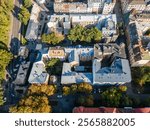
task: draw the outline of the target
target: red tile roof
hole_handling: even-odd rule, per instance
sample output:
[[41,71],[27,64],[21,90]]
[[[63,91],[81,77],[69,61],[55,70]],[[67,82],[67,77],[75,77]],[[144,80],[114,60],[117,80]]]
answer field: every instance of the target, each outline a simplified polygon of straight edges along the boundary
[[73,113],[150,113],[150,108],[137,108],[129,109],[129,112],[126,107],[124,110],[123,108],[108,108],[104,107],[98,108],[90,108],[79,106],[81,107],[76,107],[73,109]]

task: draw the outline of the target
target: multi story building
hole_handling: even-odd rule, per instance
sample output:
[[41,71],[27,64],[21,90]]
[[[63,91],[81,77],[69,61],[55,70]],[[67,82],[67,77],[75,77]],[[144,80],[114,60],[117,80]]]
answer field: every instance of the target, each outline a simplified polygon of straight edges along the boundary
[[132,10],[133,9],[134,9],[139,12],[146,11],[150,11],[150,2],[147,0],[121,0],[122,10],[125,14],[126,13]]
[[130,62],[133,67],[136,66],[141,66],[145,65],[150,62],[150,49],[149,45],[150,41],[150,36],[145,34],[148,29],[150,29],[150,15],[146,13],[139,13],[141,14],[137,14],[131,17],[130,16],[130,21],[128,26],[127,27],[127,32],[128,46]]
[[36,3],[34,3],[32,9],[30,19],[28,25],[28,26],[25,37],[27,40],[32,41],[39,39],[40,39],[40,38],[44,24],[45,20],[45,15],[43,14],[45,14],[43,9]]
[[65,48],[66,52],[68,56],[68,60],[69,62],[64,63],[63,66],[62,74],[61,79],[61,84],[71,84],[85,82],[95,85],[122,84],[126,83],[131,81],[131,76],[129,64],[128,60],[124,59],[126,57],[125,54],[125,48],[124,44],[123,44],[119,46],[115,44],[108,44],[104,45],[102,44],[98,44],[93,48],[81,48],[83,47],[77,48]]
[[132,66],[142,66],[148,63],[149,61],[150,63],[150,52],[148,47],[145,43],[146,46],[144,46],[145,41],[144,40],[143,34],[142,33],[139,29],[137,22],[133,22],[129,24],[128,29],[128,44],[129,42],[128,47],[130,59],[130,62]]
[[54,12],[57,13],[102,13],[106,14],[113,13],[114,5],[115,7],[116,0],[89,0],[80,2],[80,1],[78,2],[74,1],[70,2],[63,0],[55,0],[54,5]]
[[98,15],[94,14],[71,14],[69,15],[53,15],[49,16],[49,22],[47,24],[48,28],[48,32],[46,33],[54,32],[64,34],[66,35],[71,28],[71,27],[75,27],[76,25],[80,25],[84,27],[90,27],[94,26],[98,28],[98,29],[102,31],[103,37],[104,38],[106,42],[111,42],[115,41],[118,37],[117,24],[116,15],[114,14],[105,15],[99,14]]

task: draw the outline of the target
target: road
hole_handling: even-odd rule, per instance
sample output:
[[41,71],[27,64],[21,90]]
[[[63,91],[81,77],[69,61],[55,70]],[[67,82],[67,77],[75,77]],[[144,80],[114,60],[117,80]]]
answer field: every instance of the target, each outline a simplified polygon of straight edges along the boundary
[[[20,10],[21,0],[14,0],[14,10],[12,11],[11,20],[10,38],[10,42],[9,47],[11,52],[15,55],[17,55],[20,45],[20,30],[21,24],[19,20],[18,19],[18,14]],[[14,87],[11,80],[7,81],[7,82],[5,86],[5,91],[4,93],[6,97],[6,105],[8,105],[12,104],[13,100],[12,95],[13,89]],[[11,74],[11,71],[14,75],[14,67],[15,63],[14,60],[11,61],[14,62],[10,64],[7,69],[10,74]]]
[[11,23],[12,21],[12,27],[10,31],[11,37],[11,41],[10,39],[11,43],[10,41],[10,46],[9,46],[12,53],[15,55],[19,52],[18,51],[20,44],[20,35],[21,29],[20,31],[21,25],[21,23],[18,19],[18,13],[19,13],[22,0],[14,0],[14,9],[12,14],[12,18]]
[[13,21],[12,26],[12,33],[13,37],[18,38],[19,38],[20,28],[20,24],[21,24],[19,20],[18,19],[18,14],[20,10],[20,1],[22,0],[14,0],[14,8],[13,15],[13,19],[12,23]]

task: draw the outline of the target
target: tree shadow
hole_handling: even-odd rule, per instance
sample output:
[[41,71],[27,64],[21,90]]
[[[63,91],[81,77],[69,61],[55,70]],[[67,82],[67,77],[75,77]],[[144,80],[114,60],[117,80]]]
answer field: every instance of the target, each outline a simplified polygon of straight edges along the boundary
[[11,39],[10,48],[10,50],[13,55],[17,55],[19,51],[20,46],[21,44],[18,38],[15,37]]
[[0,49],[7,50],[8,49],[6,44],[0,41]]

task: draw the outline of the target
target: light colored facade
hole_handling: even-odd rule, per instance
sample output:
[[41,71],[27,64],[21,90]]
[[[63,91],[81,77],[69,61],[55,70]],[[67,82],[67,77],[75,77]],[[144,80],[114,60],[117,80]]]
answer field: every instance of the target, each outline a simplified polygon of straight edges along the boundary
[[95,59],[93,62],[93,84],[97,85],[102,84],[102,85],[105,84],[125,84],[123,83],[131,82],[131,73],[128,60],[124,59],[117,58],[119,59],[115,59],[109,67],[102,67],[101,64],[102,61],[99,59]]
[[43,4],[47,1],[45,0],[36,0],[36,2],[40,4]]
[[[125,52],[125,46],[120,46],[113,44],[109,44],[111,45],[107,45],[106,49],[98,49],[99,45],[95,45],[95,48],[65,48],[65,51],[68,55],[68,64],[67,62],[63,64],[63,67],[61,79],[61,84],[71,84],[84,82],[89,83],[95,85],[115,84],[123,84],[131,81],[131,76],[129,64],[128,60],[124,59],[125,57],[126,59]],[[83,66],[80,64],[84,61],[85,63],[89,61],[92,63],[91,68],[91,72],[87,65]],[[108,59],[108,61],[102,61],[106,59]]]
[[102,14],[110,14],[111,13],[112,15],[116,2],[116,0],[109,0],[111,1],[108,0],[108,2],[105,2],[103,8]]
[[103,37],[105,40],[106,38],[106,42],[112,42],[116,40],[118,36],[117,25],[116,27],[117,22],[116,15],[114,14],[105,15],[99,14],[98,15],[94,14],[81,14],[79,15],[75,14],[71,14],[69,15],[51,15],[49,18],[49,22],[47,23],[48,29],[48,33],[53,32],[64,34],[68,34],[69,29],[71,29],[71,27],[75,27],[76,25],[80,25],[84,27],[87,26],[94,26],[98,28],[98,29],[102,31]]
[[149,3],[150,5],[149,1],[143,0],[121,0],[122,9],[124,13],[130,12],[133,8],[134,9],[139,12],[146,11],[148,11],[149,13],[150,9],[150,7]]
[[116,2],[115,0],[87,0],[86,4],[85,2],[68,2],[61,0],[55,0],[54,5],[54,12],[57,13],[100,13],[109,14],[113,12],[114,6]]
[[[80,65],[80,62],[83,61],[83,62],[87,61],[91,61],[93,57],[93,48],[89,47],[85,48],[83,47],[80,47],[76,48],[65,48],[65,52],[67,56],[66,58],[68,58],[69,63],[64,63],[63,66],[62,74],[61,79],[61,84],[67,84],[80,83],[84,82],[92,84],[93,79],[92,72],[88,71],[86,71],[85,67]],[[76,69],[73,72],[72,68]]]
[[27,40],[32,41],[39,39],[40,39],[40,34],[41,36],[43,25],[44,27],[45,16],[42,11],[44,10],[38,5],[38,4],[34,2],[31,13],[30,19],[28,25],[28,26],[25,37]]
[[150,63],[150,48],[148,46],[149,41],[150,43],[150,38],[149,36],[145,36],[144,34],[149,27],[150,29],[150,25],[149,23],[145,23],[145,25],[142,21],[142,23],[136,21],[132,21],[131,23],[130,21],[128,28],[127,27],[128,41],[128,47],[130,59],[130,62],[133,67],[139,66],[143,66],[147,64],[149,61]]

